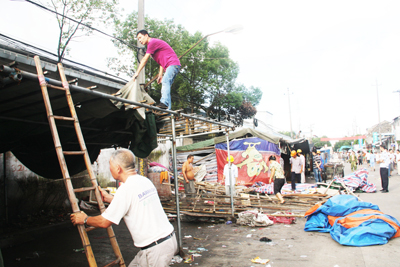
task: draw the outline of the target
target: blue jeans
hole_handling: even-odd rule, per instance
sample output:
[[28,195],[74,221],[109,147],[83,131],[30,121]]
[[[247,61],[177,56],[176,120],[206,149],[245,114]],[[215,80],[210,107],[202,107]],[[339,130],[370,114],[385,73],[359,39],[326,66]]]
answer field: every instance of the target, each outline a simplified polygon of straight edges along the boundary
[[165,71],[165,73],[163,77],[162,82],[161,97],[160,102],[168,106],[168,109],[171,109],[171,92],[170,94],[172,84],[177,74],[180,70],[181,66],[177,65],[170,65]]
[[313,169],[315,181],[316,183],[318,182],[322,182],[321,175],[321,173],[319,169]]

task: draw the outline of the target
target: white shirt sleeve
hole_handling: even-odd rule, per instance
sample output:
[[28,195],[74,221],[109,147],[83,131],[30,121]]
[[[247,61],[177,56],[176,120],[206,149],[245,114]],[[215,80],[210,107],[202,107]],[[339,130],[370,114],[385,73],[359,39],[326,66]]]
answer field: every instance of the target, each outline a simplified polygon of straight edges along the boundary
[[129,210],[130,209],[131,201],[130,194],[127,194],[124,184],[117,191],[112,201],[108,207],[102,214],[103,217],[108,220],[117,225],[119,225],[120,220],[124,217]]

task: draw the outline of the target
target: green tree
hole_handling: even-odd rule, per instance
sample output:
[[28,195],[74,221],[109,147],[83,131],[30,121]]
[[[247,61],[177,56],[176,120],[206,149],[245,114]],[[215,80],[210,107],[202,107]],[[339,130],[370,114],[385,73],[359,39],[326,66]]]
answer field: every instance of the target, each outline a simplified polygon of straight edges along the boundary
[[262,92],[259,88],[251,86],[248,88],[242,84],[238,84],[234,90],[237,94],[241,95],[242,99],[243,99],[239,106],[237,105],[230,105],[227,110],[228,114],[236,115],[235,118],[237,122],[236,125],[242,125],[244,119],[248,119],[253,117],[257,112],[255,106],[259,104],[262,96]]
[[[193,113],[203,110],[211,117],[219,119],[239,114],[246,117],[253,116],[257,110],[253,107],[258,104],[263,92],[258,88],[251,87],[247,88],[243,85],[236,85],[235,81],[239,72],[238,64],[229,58],[229,49],[219,43],[210,46],[206,38],[180,60],[182,67],[171,88],[172,109],[188,109]],[[162,21],[145,17],[145,28],[152,37],[164,40],[174,49],[178,56],[181,55],[204,36],[199,32],[191,34],[180,25],[175,25],[171,19]],[[124,73],[132,76],[139,62],[131,63],[137,51],[133,51],[130,47],[115,41],[120,57],[109,59],[109,66],[119,73]],[[128,43],[136,44],[137,20],[137,13],[133,12],[126,20],[115,19],[116,36]],[[151,60],[146,64],[146,81],[158,74],[159,68],[158,64]],[[159,100],[161,85],[154,83],[149,93],[157,102]],[[122,59],[128,59],[125,63]]]
[[57,51],[58,62],[61,62],[65,55],[69,53],[70,50],[68,46],[71,41],[72,40],[82,36],[87,36],[91,35],[93,31],[92,26],[102,24],[106,25],[110,23],[111,19],[118,13],[116,8],[118,1],[116,0],[51,0],[45,4],[55,11],[59,29],[59,33]]
[[351,140],[342,140],[337,142],[336,142],[334,146],[334,151],[338,151],[336,150],[340,149],[340,147],[345,146],[351,146]]
[[[322,147],[326,145],[329,146],[331,146],[331,143],[328,141],[322,141],[320,140],[321,138],[315,137],[316,138],[312,138],[312,143],[313,143],[315,147]],[[327,136],[322,136],[322,138],[328,138],[327,137]]]

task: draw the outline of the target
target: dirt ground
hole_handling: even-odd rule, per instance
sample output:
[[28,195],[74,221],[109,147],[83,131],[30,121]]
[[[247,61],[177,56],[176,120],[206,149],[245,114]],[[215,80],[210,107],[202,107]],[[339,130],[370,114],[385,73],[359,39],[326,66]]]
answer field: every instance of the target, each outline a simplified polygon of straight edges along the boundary
[[[194,257],[193,263],[176,263],[170,266],[266,266],[250,262],[252,258],[270,259],[269,266],[329,266],[333,267],[356,266],[400,266],[397,259],[400,251],[400,238],[392,239],[387,245],[364,247],[355,247],[341,246],[326,233],[307,232],[303,231],[306,220],[302,218],[298,218],[296,223],[291,225],[279,224],[261,228],[254,228],[227,223],[217,220],[205,222],[182,222],[183,249],[186,253],[206,249],[196,253],[202,256]],[[83,248],[77,229],[68,222],[64,222],[61,228],[27,232],[23,237],[29,241],[2,250],[5,266],[28,266],[32,267],[53,266],[69,266],[84,267],[88,266],[85,255],[80,251],[76,252],[73,250]],[[386,194],[378,193],[370,194],[364,193],[360,194],[361,199],[376,204],[386,213],[400,220],[400,210],[398,206],[400,198],[400,176],[395,172],[391,178],[389,187],[390,193]],[[99,266],[103,266],[115,259],[104,229],[89,231],[89,237]],[[123,222],[114,228],[125,261],[128,265],[138,251],[133,245],[130,235]],[[380,190],[379,172],[371,172],[368,178],[377,185],[377,189]],[[259,240],[263,237],[267,237],[273,242],[266,243]]]

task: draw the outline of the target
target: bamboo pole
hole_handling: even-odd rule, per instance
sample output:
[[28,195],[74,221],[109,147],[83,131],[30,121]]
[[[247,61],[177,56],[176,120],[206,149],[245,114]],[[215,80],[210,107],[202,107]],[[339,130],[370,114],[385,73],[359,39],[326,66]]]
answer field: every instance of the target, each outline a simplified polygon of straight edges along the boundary
[[[69,84],[66,78],[64,71],[63,65],[60,63],[58,63],[58,67],[63,87],[65,90],[67,100],[71,115],[74,120],[75,131],[77,136],[81,151],[84,152],[84,160],[92,185],[94,189],[95,196],[99,207],[102,214],[106,210],[105,206],[102,200],[101,194],[98,187],[97,179],[93,171],[91,162],[85,143],[78,117],[77,116],[73,101],[69,88]],[[119,266],[125,266],[124,260],[121,252],[114,232],[111,226],[107,228],[107,232],[115,255],[119,261]]]
[[[41,89],[44,102],[52,136],[56,152],[60,166],[67,192],[71,205],[73,212],[76,213],[80,212],[80,210],[74,193],[72,184],[68,169],[65,160],[60,140],[55,122],[55,119],[53,113],[45,79],[42,69],[40,59],[37,55],[34,58],[38,75],[38,78]],[[78,225],[78,229],[89,265],[89,266],[93,267],[97,266],[97,264],[87,234],[83,225]]]

